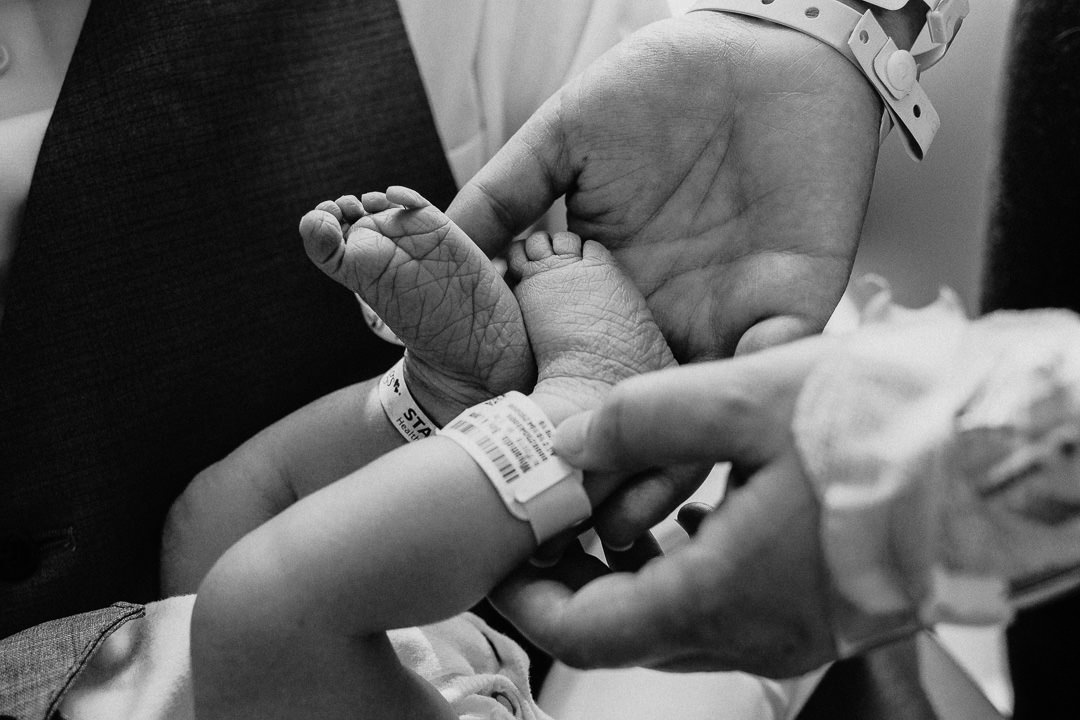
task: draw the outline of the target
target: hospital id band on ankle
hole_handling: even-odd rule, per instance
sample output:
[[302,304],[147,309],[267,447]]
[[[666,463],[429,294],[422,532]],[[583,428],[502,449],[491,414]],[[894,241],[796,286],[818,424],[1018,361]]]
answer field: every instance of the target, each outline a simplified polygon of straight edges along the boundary
[[539,406],[521,393],[512,392],[467,409],[440,431],[439,435],[449,438],[466,450],[488,476],[511,514],[530,523],[538,545],[591,516],[591,504],[584,489],[582,472],[554,454],[552,447],[553,426]]
[[410,442],[434,435],[439,426],[422,410],[411,394],[404,381],[404,357],[383,375],[379,383],[378,393],[380,402],[387,417],[402,436]]

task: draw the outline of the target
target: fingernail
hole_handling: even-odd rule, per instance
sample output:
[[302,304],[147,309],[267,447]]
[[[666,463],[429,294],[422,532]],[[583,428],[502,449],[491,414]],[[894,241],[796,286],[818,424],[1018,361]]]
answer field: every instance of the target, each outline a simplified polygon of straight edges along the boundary
[[676,514],[675,521],[687,534],[692,536],[696,534],[706,515],[714,511],[715,507],[706,503],[698,502],[689,502],[680,507]]
[[635,543],[633,541],[621,546],[610,543],[603,540],[603,548],[616,552],[627,552],[633,549]]
[[592,412],[586,412],[569,417],[556,428],[553,438],[553,444],[556,454],[571,462],[581,457],[584,451],[585,445],[592,416]]
[[544,569],[553,567],[559,563],[563,557],[563,553],[559,553],[551,556],[543,556],[535,555],[529,558],[528,563],[534,567]]

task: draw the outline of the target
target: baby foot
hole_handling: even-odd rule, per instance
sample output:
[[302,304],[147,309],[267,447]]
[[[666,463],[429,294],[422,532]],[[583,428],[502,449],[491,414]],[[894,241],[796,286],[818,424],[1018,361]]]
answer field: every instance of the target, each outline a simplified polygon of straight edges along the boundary
[[551,236],[540,231],[511,247],[508,258],[511,277],[518,280],[514,293],[520,305],[538,369],[535,393],[557,396],[571,404],[573,412],[594,408],[616,382],[634,375],[677,365],[640,292],[616,265],[610,253],[596,241],[582,241],[579,236],[565,231]]
[[535,376],[534,366],[522,317],[515,297],[485,254],[444,214],[411,189],[395,186],[382,193],[366,193],[359,200],[351,195],[318,206],[301,219],[300,230],[308,256],[326,274],[363,298],[406,346],[406,374],[411,392],[437,422],[445,423],[466,407],[509,390],[528,390]]

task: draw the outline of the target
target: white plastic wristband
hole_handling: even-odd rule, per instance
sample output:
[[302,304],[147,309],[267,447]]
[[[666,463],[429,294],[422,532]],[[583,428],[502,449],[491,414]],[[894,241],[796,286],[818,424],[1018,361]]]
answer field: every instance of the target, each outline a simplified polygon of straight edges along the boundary
[[467,409],[440,431],[439,435],[451,439],[468,452],[489,478],[511,514],[530,523],[538,544],[583,521],[591,515],[591,504],[584,489],[582,472],[554,454],[552,448],[553,426],[539,407],[530,399],[518,392],[512,392]]
[[[923,71],[934,65],[944,56],[969,12],[969,0],[921,0],[929,9],[926,15],[928,35],[931,45],[926,51],[913,55],[919,71]],[[868,4],[887,10],[893,11],[901,9],[907,4],[908,0],[862,0]]]
[[381,377],[378,392],[380,402],[387,417],[402,436],[410,442],[434,435],[438,429],[438,425],[422,410],[409,391],[404,378],[404,357]]
[[[855,65],[870,83],[883,102],[891,122],[900,127],[906,149],[913,158],[921,161],[940,126],[939,116],[918,81],[918,73],[935,63],[943,56],[968,12],[968,0],[923,0],[931,8],[927,16],[933,48],[917,56],[898,48],[869,10],[861,13],[838,0],[702,0],[693,6],[692,11],[708,10],[751,16],[791,28],[818,39],[834,48]],[[873,5],[887,9],[902,7],[906,2],[887,0],[868,0]],[[883,117],[882,140],[889,126]]]

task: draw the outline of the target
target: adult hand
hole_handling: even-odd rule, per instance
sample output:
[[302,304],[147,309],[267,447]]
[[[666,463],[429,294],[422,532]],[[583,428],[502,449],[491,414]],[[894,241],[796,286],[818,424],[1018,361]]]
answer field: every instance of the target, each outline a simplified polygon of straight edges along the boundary
[[647,298],[653,314],[680,361],[721,358],[820,331],[845,287],[863,220],[876,159],[881,106],[866,80],[835,50],[808,36],[771,24],[722,13],[698,12],[653,24],[622,42],[549,100],[459,194],[447,212],[490,255],[566,194],[569,229],[606,245]]
[[685,671],[737,669],[774,677],[801,674],[835,657],[826,607],[827,577],[819,541],[817,503],[797,453],[790,428],[795,401],[806,375],[834,340],[823,335],[734,360],[688,366],[641,376],[619,384],[598,411],[570,418],[556,430],[556,450],[572,462],[591,470],[632,472],[658,464],[699,461],[732,461],[732,472],[746,480],[713,513],[682,518],[683,526],[696,531],[686,545],[667,557],[655,558],[636,573],[610,573],[599,561],[582,554],[567,555],[561,563],[550,569],[527,568],[504,583],[492,599],[532,640],[558,658],[576,667],[642,666]]
[[[651,25],[619,44],[548,101],[458,195],[447,213],[490,254],[542,215],[559,196],[566,194],[569,229],[607,245],[643,295],[679,361],[724,358],[820,331],[845,288],[867,205],[877,153],[881,105],[865,79],[837,51],[810,37],[776,25],[722,13],[698,12]],[[626,545],[687,498],[705,475],[691,467],[650,474],[626,485],[596,516],[598,533],[611,545]]]

